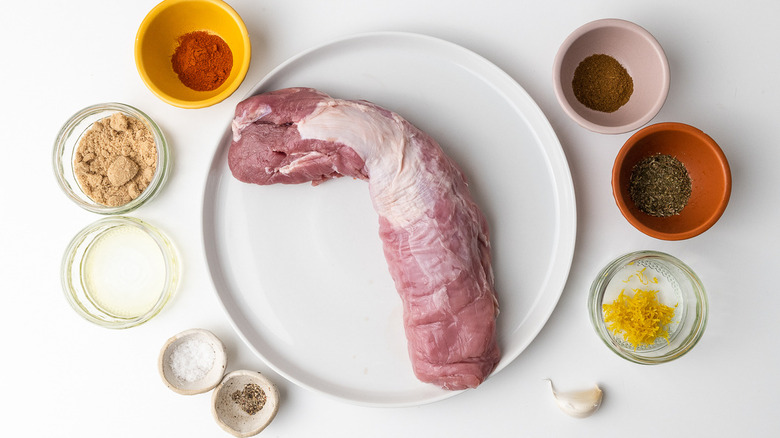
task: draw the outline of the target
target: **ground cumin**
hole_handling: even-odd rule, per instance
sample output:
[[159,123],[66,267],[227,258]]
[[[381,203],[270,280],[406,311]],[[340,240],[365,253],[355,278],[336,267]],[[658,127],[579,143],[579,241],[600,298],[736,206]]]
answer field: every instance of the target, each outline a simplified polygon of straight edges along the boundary
[[617,110],[628,102],[633,92],[633,79],[619,62],[609,55],[601,54],[595,54],[586,58],[576,67],[572,84],[574,94],[578,101],[592,110],[610,113]]
[[94,123],[81,138],[74,159],[75,174],[81,188],[88,197],[97,203],[111,207],[116,207],[126,204],[139,196],[150,183],[155,173],[157,165],[157,150],[154,138],[148,127],[140,120],[117,112]]

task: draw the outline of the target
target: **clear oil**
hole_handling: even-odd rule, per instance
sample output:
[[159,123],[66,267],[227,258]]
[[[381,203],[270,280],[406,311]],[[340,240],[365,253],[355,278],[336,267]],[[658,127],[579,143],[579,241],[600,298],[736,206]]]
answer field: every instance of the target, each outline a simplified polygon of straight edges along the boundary
[[127,225],[112,227],[95,239],[85,253],[82,266],[82,283],[89,299],[93,304],[104,312],[118,318],[134,318],[144,315],[152,309],[159,299],[164,288],[166,276],[166,267],[162,251],[155,240],[141,229]]

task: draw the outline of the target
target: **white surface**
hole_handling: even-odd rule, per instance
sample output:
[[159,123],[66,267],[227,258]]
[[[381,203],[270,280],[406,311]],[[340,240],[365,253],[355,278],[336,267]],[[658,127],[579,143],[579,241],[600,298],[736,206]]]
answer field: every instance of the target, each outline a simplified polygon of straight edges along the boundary
[[[779,429],[780,355],[778,348],[780,294],[774,289],[780,218],[777,130],[780,66],[778,55],[780,3],[772,1],[636,1],[614,0],[525,2],[452,0],[445,10],[434,0],[232,1],[252,33],[253,61],[245,82],[234,96],[210,109],[182,110],[160,102],[146,89],[134,69],[132,49],[137,26],[155,1],[112,2],[77,0],[69,2],[6,2],[0,17],[0,34],[5,42],[0,75],[4,88],[0,134],[3,156],[0,198],[0,264],[4,309],[0,324],[7,353],[0,363],[7,406],[0,417],[0,435],[45,437],[226,436],[210,415],[210,395],[180,396],[166,388],[157,374],[156,357],[166,338],[187,328],[207,327],[225,341],[229,354],[228,370],[257,369],[272,377],[282,391],[279,415],[260,436],[293,437],[503,436],[657,437],[659,424],[665,436],[772,436]],[[380,409],[347,404],[299,388],[270,371],[235,335],[209,280],[201,238],[201,208],[206,171],[235,104],[258,80],[291,55],[336,37],[376,30],[414,31],[449,40],[484,56],[515,78],[541,106],[559,137],[571,167],[577,199],[578,233],[572,271],[557,307],[542,331],[517,360],[480,388],[440,402],[412,408]],[[718,223],[702,235],[683,242],[660,242],[637,232],[622,218],[612,198],[609,181],[613,158],[629,134],[610,136],[591,133],[567,118],[554,99],[550,69],[558,46],[572,30],[591,19],[621,17],[641,24],[659,40],[670,60],[672,83],[668,100],[653,122],[676,121],[692,124],[718,140],[732,166],[734,188],[728,209]],[[61,124],[74,112],[90,104],[116,100],[142,108],[158,122],[172,144],[175,162],[170,181],[157,199],[134,214],[164,229],[179,247],[184,265],[180,292],[167,309],[148,324],[125,331],[109,331],[83,321],[67,306],[58,281],[60,257],[73,234],[99,217],[72,204],[57,188],[51,167],[51,147]],[[695,350],[675,362],[654,367],[640,366],[619,358],[602,345],[587,321],[586,292],[596,272],[616,255],[639,249],[658,249],[676,256],[696,270],[708,289],[711,310],[708,328]],[[561,391],[589,388],[595,382],[604,390],[603,405],[595,415],[583,420],[570,418],[559,411],[543,378],[550,377]],[[20,376],[47,376],[32,381]]]
[[[233,178],[226,161],[231,135],[229,127],[218,147],[206,185],[203,223],[206,256],[219,296],[244,341],[276,371],[300,385],[347,401],[376,406],[408,406],[444,399],[457,393],[419,382],[412,372],[402,327],[402,306],[386,266],[379,239],[377,215],[372,208],[367,183],[347,178],[312,187],[308,185],[263,187],[242,183]],[[256,85],[250,94],[294,86],[311,86],[341,98],[368,100],[395,111],[435,137],[447,154],[461,164],[473,192],[490,223],[496,285],[501,309],[497,323],[498,341],[503,355],[496,372],[502,370],[534,339],[554,309],[567,279],[575,242],[576,212],[570,172],[559,142],[539,108],[516,82],[480,56],[443,40],[409,33],[368,33],[335,41],[295,56]],[[517,187],[535,186],[533,191],[517,191]],[[497,124],[502,129],[484,129]]]

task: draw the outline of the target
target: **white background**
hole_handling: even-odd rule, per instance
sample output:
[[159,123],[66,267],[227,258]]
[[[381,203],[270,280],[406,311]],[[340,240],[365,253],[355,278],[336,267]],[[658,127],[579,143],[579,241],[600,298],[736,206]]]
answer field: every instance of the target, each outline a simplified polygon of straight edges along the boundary
[[[0,123],[0,272],[3,298],[1,372],[4,407],[0,409],[0,436],[227,436],[210,417],[210,394],[179,396],[163,386],[155,368],[159,349],[169,336],[194,326],[210,329],[227,343],[230,369],[256,369],[276,380],[283,398],[279,414],[262,436],[294,437],[503,436],[774,436],[780,427],[780,368],[777,276],[780,154],[776,133],[780,96],[779,3],[770,0],[730,1],[433,1],[429,0],[359,1],[230,1],[251,31],[253,61],[243,85],[228,100],[207,109],[185,110],[162,103],[147,90],[136,72],[132,48],[139,23],[157,1],[73,1],[4,2],[0,19],[0,83],[3,89]],[[208,274],[201,239],[202,194],[212,154],[240,98],[273,67],[301,51],[337,37],[380,30],[412,31],[446,39],[479,53],[514,77],[541,106],[559,137],[569,161],[577,197],[578,237],[571,273],[556,310],[537,338],[516,361],[476,390],[420,407],[384,409],[354,406],[296,387],[272,372],[241,343],[220,306]],[[664,48],[671,64],[672,82],[668,101],[653,122],[680,121],[703,129],[719,143],[731,163],[733,179],[732,201],[719,223],[702,235],[683,242],[664,242],[642,235],[622,218],[611,196],[610,173],[615,155],[630,133],[612,137],[588,132],[567,118],[556,102],[551,83],[553,57],[567,34],[588,21],[610,17],[631,20],[651,31]],[[67,306],[59,282],[59,265],[64,248],[77,231],[100,217],[80,209],[59,191],[50,165],[53,141],[64,120],[88,104],[122,101],[144,110],[161,126],[172,146],[175,163],[171,177],[160,196],[132,214],[164,229],[178,245],[184,265],[179,295],[154,321],[125,331],[106,330],[83,321]],[[710,322],[701,342],[684,358],[659,366],[640,366],[618,358],[603,345],[590,326],[586,305],[587,290],[599,269],[618,254],[643,249],[664,250],[688,263],[702,278],[710,298]],[[560,389],[585,389],[597,382],[605,392],[603,408],[585,421],[567,417],[556,407],[544,378],[552,378]]]

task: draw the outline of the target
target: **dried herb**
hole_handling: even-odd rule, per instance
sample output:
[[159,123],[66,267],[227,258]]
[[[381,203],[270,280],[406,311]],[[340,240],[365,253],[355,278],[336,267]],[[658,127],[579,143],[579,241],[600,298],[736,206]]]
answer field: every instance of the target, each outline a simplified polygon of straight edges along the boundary
[[242,391],[235,390],[231,395],[231,399],[240,406],[243,411],[250,415],[253,415],[260,411],[264,406],[266,401],[266,395],[262,388],[258,385],[253,383],[250,383],[245,385]]
[[610,113],[615,111],[628,102],[633,92],[633,79],[619,62],[609,55],[601,54],[595,54],[586,58],[576,67],[572,84],[574,94],[578,101],[592,110]]
[[665,217],[679,214],[688,203],[691,193],[691,180],[687,170],[682,162],[670,155],[656,154],[640,161],[633,167],[629,184],[630,197],[637,207],[646,214],[658,217]]

